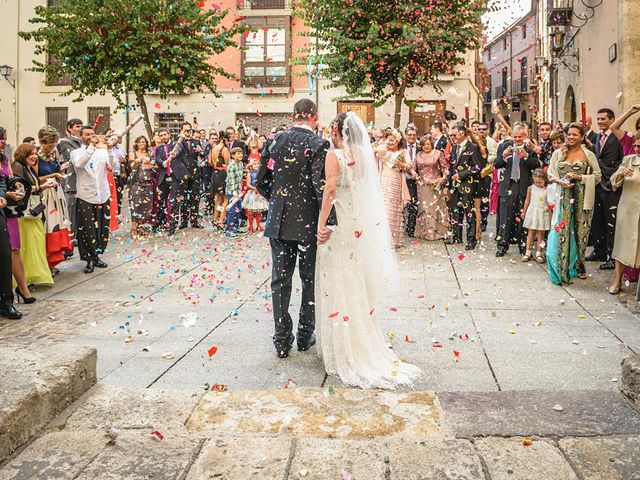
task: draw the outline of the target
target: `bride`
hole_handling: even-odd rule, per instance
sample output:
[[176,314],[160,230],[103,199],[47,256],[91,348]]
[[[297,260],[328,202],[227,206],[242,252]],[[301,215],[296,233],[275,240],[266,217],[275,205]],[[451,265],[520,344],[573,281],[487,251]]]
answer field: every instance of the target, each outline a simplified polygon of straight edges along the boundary
[[326,223],[332,208],[336,209],[338,224],[327,242],[320,241],[316,271],[316,300],[317,316],[320,320],[319,352],[323,359],[327,373],[339,376],[345,384],[365,388],[394,388],[402,384],[410,384],[423,373],[418,367],[402,362],[387,345],[376,319],[381,293],[394,287],[399,276],[393,245],[378,181],[375,156],[364,124],[353,112],[339,114],[332,123],[332,141],[335,148],[327,154],[325,166],[326,180],[318,226],[319,238],[326,238]]

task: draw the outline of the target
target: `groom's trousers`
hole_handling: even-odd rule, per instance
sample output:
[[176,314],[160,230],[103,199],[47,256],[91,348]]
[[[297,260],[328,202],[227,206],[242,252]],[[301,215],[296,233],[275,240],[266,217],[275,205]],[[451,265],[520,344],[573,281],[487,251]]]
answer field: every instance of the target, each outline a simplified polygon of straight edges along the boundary
[[305,349],[309,346],[315,327],[315,297],[314,286],[317,243],[303,244],[296,241],[290,241],[278,239],[270,239],[272,255],[272,272],[271,285],[275,331],[273,339],[277,351],[288,352],[293,344],[293,322],[288,310],[290,305],[292,286],[292,279],[295,269],[297,259],[299,258],[299,273],[302,285],[302,290],[300,312],[297,335],[297,342],[298,348]]

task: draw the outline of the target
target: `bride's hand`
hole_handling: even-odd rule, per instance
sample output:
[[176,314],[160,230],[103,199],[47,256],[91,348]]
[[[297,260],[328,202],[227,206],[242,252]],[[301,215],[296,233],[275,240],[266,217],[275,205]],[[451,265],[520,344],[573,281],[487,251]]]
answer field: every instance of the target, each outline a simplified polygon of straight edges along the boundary
[[333,231],[325,226],[323,227],[319,227],[317,233],[317,235],[318,245],[322,245],[326,244],[329,240]]

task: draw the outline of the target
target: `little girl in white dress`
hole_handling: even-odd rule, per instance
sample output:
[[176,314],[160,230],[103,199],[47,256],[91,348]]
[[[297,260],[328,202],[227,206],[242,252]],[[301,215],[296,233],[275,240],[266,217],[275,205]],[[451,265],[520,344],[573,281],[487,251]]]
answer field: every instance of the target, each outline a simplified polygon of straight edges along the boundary
[[545,259],[542,253],[545,245],[545,233],[550,230],[551,220],[551,213],[547,199],[547,192],[548,178],[546,172],[540,168],[533,171],[533,185],[529,186],[524,207],[524,218],[523,227],[528,229],[525,255],[521,258],[522,262],[528,262],[532,257],[532,251],[534,239],[537,241],[537,250],[535,258],[538,263],[544,263]]

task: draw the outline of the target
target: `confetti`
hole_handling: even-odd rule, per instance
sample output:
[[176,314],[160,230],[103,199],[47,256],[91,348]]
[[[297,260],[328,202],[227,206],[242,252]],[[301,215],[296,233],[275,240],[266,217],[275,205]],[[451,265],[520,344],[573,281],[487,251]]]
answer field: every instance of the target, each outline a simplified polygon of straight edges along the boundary
[[217,353],[218,347],[216,346],[212,346],[207,352],[209,357],[211,357]]
[[160,441],[164,440],[164,436],[158,431],[152,431],[151,434],[158,438]]

